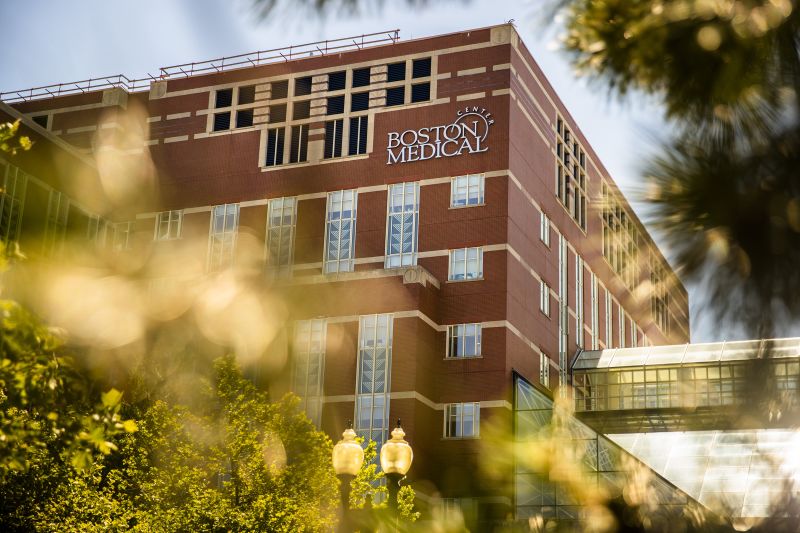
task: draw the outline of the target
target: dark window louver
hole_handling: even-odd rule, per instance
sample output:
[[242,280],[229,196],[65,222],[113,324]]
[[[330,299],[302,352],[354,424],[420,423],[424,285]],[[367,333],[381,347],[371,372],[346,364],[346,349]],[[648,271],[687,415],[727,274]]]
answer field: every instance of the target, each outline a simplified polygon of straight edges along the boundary
[[352,75],[352,87],[361,87],[370,85],[371,72],[370,68],[354,69]]
[[339,71],[341,72],[330,73],[328,76],[328,91],[332,91],[341,90],[345,89],[346,83],[346,71]]
[[284,122],[286,119],[286,104],[280,104],[276,105],[269,106],[269,123],[275,123]]
[[299,126],[293,126],[291,131],[290,150],[290,163],[306,162],[307,158],[308,132],[308,125],[301,125]]
[[284,138],[285,134],[283,128],[277,128],[268,130],[266,152],[266,166],[273,166],[283,164]]
[[37,124],[43,128],[47,128],[48,119],[48,115],[38,115],[40,116],[36,116],[32,117],[32,120]]
[[350,119],[350,124],[348,150],[348,155],[366,154],[367,148],[368,116],[363,116],[361,117],[355,117]]
[[355,93],[351,95],[351,111],[363,111],[369,109],[369,92],[363,92],[361,93]]
[[304,101],[298,101],[294,102],[293,107],[293,120],[299,120],[309,118],[310,114],[310,103],[309,99]]
[[239,110],[236,115],[236,127],[238,128],[249,127],[253,125],[253,109]]
[[431,58],[424,58],[422,59],[418,59],[413,61],[412,66],[412,77],[415,78],[427,77],[431,75]]
[[342,135],[343,119],[325,122],[325,124],[324,158],[332,158],[341,156],[342,142]]
[[215,107],[220,108],[228,107],[232,105],[233,89],[226,89],[222,90],[219,90],[216,92]]
[[250,104],[254,102],[255,98],[255,85],[240,87],[238,91],[238,99],[237,101],[239,105]]
[[405,62],[399,62],[397,63],[389,64],[387,67],[387,82],[392,82],[401,81],[405,79],[406,66]]
[[421,102],[430,100],[430,83],[423,83],[421,84],[413,85],[412,87],[411,102]]
[[271,96],[270,96],[272,100],[287,98],[288,94],[288,80],[284,80],[280,81],[271,83]]
[[405,96],[404,87],[396,87],[387,89],[386,98],[386,106],[392,106],[403,105]]
[[213,131],[219,131],[228,130],[230,127],[230,112],[223,113],[218,113],[214,115]]
[[336,96],[334,97],[329,97],[327,100],[327,114],[332,115],[344,113],[344,96]]
[[302,96],[311,94],[312,84],[312,77],[308,76],[308,77],[297,78],[295,81],[295,87],[294,92],[295,96]]

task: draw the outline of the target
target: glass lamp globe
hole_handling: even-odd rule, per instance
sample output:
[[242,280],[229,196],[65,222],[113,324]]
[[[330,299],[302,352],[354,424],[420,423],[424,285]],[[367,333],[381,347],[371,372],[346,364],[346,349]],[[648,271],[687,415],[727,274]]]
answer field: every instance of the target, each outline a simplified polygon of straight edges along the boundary
[[413,452],[411,447],[408,442],[404,440],[405,433],[399,424],[391,433],[392,438],[381,446],[380,456],[381,468],[387,475],[394,474],[405,476],[409,469],[413,460]]
[[364,461],[364,451],[360,444],[355,440],[356,434],[352,428],[348,428],[343,433],[343,438],[334,446],[332,456],[334,469],[337,475],[349,475],[353,476],[357,475]]

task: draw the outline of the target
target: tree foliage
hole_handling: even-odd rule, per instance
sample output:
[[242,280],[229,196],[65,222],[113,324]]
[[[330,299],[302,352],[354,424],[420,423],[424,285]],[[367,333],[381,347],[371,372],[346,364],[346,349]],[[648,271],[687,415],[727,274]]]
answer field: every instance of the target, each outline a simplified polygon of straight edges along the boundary
[[603,81],[621,96],[633,89],[660,96],[676,133],[663,147],[662,154],[646,166],[654,222],[661,228],[676,257],[678,270],[689,281],[700,282],[709,289],[711,308],[718,318],[745,326],[750,334],[766,336],[800,315],[800,276],[793,266],[800,261],[800,186],[796,169],[800,150],[800,110],[797,96],[800,85],[800,57],[797,46],[800,12],[794,0],[561,0],[567,14],[566,47],[580,71]]
[[20,121],[18,120],[12,123],[0,123],[0,153],[6,153],[14,156],[18,150],[29,150],[32,145],[32,141],[26,136],[17,136],[17,132],[19,127]]

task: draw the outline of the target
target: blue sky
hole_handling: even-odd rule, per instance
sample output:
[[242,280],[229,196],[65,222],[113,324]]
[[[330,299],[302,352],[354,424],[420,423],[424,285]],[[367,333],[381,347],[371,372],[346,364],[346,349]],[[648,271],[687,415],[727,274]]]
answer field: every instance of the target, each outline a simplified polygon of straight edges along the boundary
[[[422,37],[497,24],[513,19],[523,39],[608,170],[641,214],[641,206],[634,200],[641,187],[638,170],[654,148],[653,140],[668,131],[656,101],[638,96],[620,103],[600,85],[575,77],[567,56],[553,45],[561,29],[557,20],[548,27],[542,24],[544,0],[483,0],[438,2],[433,0],[427,9],[413,10],[398,0],[387,0],[381,9],[371,5],[356,17],[331,14],[322,18],[284,8],[263,19],[257,17],[249,0],[72,0],[0,0],[0,20],[4,20],[4,46],[0,48],[0,92],[119,73],[136,78],[157,73],[159,67],[287,45],[400,28],[402,38]],[[690,287],[693,341],[722,340],[718,327],[700,320],[701,295]]]

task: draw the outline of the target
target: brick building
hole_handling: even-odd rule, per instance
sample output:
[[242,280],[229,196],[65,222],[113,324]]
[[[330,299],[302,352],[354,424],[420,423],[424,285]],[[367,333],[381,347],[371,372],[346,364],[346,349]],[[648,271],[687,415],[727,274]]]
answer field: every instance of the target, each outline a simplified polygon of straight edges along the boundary
[[416,454],[410,478],[429,481],[420,490],[476,502],[481,517],[510,507],[512,495],[477,476],[481,426],[494,421],[511,427],[515,374],[545,394],[571,379],[570,364],[581,351],[689,342],[687,293],[510,24],[406,41],[392,32],[166,68],[151,80],[130,80],[122,76],[0,94],[2,119],[22,117],[28,134],[78,159],[99,155],[103,138],[111,138],[123,156],[148,155],[157,176],[158,208],[101,215],[51,176],[58,169],[25,168],[27,158],[2,162],[2,239],[24,243],[28,213],[46,213],[45,230],[53,247],[66,227],[85,226],[90,239],[103,232],[117,249],[143,245],[166,250],[192,238],[207,243],[194,267],[200,277],[232,267],[253,269],[269,278],[290,309],[292,362],[285,371],[311,418],[336,439],[351,418],[360,434],[382,442],[399,417]]

